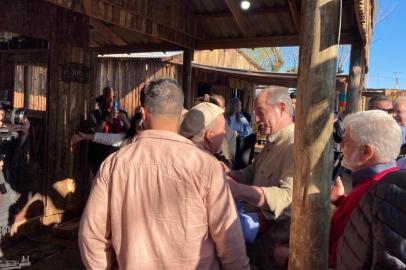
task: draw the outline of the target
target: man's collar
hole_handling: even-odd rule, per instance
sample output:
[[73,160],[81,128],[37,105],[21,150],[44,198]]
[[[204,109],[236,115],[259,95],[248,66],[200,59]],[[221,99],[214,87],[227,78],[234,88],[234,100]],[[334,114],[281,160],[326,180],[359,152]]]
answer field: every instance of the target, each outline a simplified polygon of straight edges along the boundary
[[352,173],[351,175],[352,181],[353,186],[354,186],[366,179],[368,179],[375,175],[380,173],[386,170],[397,166],[397,165],[396,161],[391,161],[387,163],[382,163],[371,166]]
[[268,136],[267,141],[273,144],[277,144],[282,141],[287,140],[285,139],[289,138],[293,140],[294,132],[294,123],[293,123],[288,126],[283,128]]

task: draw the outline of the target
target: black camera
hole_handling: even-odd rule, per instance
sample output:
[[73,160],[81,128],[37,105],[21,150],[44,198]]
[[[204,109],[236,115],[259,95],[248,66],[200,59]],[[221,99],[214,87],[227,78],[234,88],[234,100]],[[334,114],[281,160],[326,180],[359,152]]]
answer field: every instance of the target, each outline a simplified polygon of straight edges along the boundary
[[0,109],[4,111],[3,118],[3,123],[5,124],[18,125],[23,125],[24,123],[27,112],[24,108],[14,108],[10,106],[4,106],[4,105],[0,107],[2,108]]

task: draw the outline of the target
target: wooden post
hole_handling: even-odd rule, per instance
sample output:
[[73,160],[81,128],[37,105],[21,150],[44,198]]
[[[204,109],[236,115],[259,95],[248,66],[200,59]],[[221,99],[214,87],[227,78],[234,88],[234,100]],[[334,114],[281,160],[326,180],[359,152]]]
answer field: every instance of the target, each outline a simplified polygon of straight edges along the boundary
[[29,89],[31,84],[30,81],[31,78],[30,73],[30,69],[28,65],[24,65],[23,71],[24,73],[23,88],[24,98],[23,107],[25,108],[29,108],[29,101],[30,95],[29,97],[30,92]]
[[332,134],[333,124],[333,116],[332,112],[336,79],[337,45],[337,38],[339,6],[339,0],[315,0],[311,1],[302,1],[301,15],[300,50],[300,59],[296,108],[294,153],[295,175],[293,191],[292,218],[290,244],[289,269],[296,270],[327,269],[328,243],[330,216],[330,187],[332,174],[333,156]]
[[361,96],[361,85],[363,58],[363,53],[362,55],[363,46],[361,40],[356,40],[358,41],[353,42],[351,48],[350,63],[349,78],[349,82],[347,94],[347,102],[346,113],[353,113],[357,112],[359,108],[359,104]]
[[192,82],[192,67],[191,63],[193,58],[193,50],[187,49],[186,48],[183,52],[183,69],[182,85],[184,93],[185,99],[184,105],[186,109],[190,109],[193,103],[192,90],[191,84]]

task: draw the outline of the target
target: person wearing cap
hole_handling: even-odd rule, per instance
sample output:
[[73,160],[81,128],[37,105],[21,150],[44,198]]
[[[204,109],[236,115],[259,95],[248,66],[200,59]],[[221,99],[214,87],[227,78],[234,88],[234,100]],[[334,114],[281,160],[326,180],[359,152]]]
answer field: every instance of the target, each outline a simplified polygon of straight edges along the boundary
[[245,202],[246,211],[256,212],[260,221],[260,232],[257,236],[254,245],[250,246],[248,250],[252,263],[260,269],[275,268],[275,264],[279,267],[284,267],[287,260],[291,211],[293,180],[293,151],[294,131],[292,102],[286,88],[272,86],[264,90],[256,97],[254,106],[256,121],[262,134],[268,135],[266,145],[251,165],[241,170],[227,172],[230,177],[229,182],[234,198]]
[[218,161],[209,153],[178,133],[179,123],[184,100],[183,92],[174,80],[160,79],[149,83],[145,88],[144,93],[145,98],[141,110],[145,130],[140,133],[136,141],[121,148],[103,163],[96,178],[81,220],[79,232],[79,244],[82,260],[86,269],[187,269],[249,269],[249,263],[233,199],[222,168]]
[[[213,103],[207,102],[201,102],[195,106],[185,115],[180,127],[179,134],[189,139],[201,147],[205,149],[215,156],[221,149],[223,140],[225,135],[225,121],[223,109]],[[259,227],[258,219],[254,216],[243,213],[243,207],[237,202],[237,208],[244,237],[247,242],[253,242]]]

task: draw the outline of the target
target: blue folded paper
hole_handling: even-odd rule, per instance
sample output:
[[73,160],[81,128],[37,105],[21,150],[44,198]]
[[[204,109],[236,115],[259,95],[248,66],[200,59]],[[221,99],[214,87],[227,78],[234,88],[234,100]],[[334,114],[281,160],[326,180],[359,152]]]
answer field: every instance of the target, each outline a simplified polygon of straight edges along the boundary
[[244,238],[247,243],[253,243],[255,240],[259,227],[259,218],[257,213],[253,212],[245,212],[244,214],[244,210],[240,202],[237,202],[236,205]]

